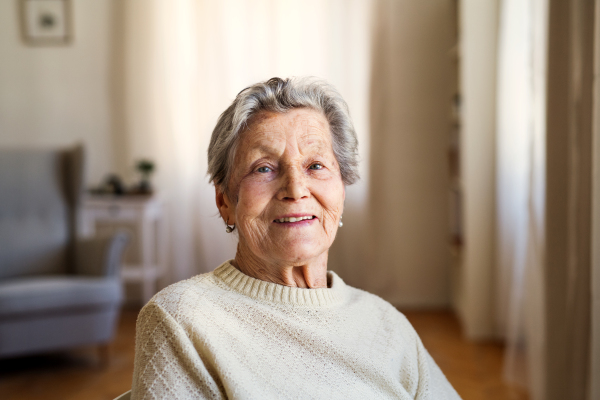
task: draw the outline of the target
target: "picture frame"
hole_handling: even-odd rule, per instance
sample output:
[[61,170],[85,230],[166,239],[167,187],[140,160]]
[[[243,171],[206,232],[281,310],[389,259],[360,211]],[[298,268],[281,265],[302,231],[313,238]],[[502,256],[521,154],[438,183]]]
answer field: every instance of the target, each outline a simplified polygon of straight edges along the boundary
[[71,16],[71,4],[70,0],[20,0],[21,28],[22,37],[25,44],[33,46],[60,46],[68,45],[72,39]]

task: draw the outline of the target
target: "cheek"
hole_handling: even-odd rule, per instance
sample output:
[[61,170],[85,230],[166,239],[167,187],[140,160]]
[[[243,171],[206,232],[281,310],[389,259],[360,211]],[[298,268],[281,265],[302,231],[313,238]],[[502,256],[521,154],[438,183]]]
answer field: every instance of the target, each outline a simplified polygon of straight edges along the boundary
[[272,191],[269,185],[257,183],[258,182],[245,182],[240,185],[238,192],[238,203],[236,209],[237,218],[250,219],[254,219],[261,215],[264,211],[272,197]]
[[343,211],[344,195],[344,187],[342,182],[333,182],[329,181],[318,185],[320,187],[314,192],[318,194],[318,200],[324,208],[326,212],[326,217],[332,220],[337,220]]

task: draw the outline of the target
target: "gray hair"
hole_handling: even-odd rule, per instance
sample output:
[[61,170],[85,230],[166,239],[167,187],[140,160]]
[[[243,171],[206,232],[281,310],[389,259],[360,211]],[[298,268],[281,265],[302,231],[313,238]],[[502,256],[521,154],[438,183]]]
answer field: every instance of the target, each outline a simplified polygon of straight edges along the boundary
[[327,120],[331,129],[333,151],[339,165],[342,179],[345,185],[351,185],[359,179],[358,168],[358,143],[347,105],[335,88],[326,82],[312,78],[293,78],[283,79],[275,77],[265,82],[257,83],[241,91],[230,106],[221,114],[213,131],[208,151],[208,173],[211,182],[226,192],[231,175],[238,139],[252,117],[263,111],[283,113],[295,108],[310,108],[323,113]]

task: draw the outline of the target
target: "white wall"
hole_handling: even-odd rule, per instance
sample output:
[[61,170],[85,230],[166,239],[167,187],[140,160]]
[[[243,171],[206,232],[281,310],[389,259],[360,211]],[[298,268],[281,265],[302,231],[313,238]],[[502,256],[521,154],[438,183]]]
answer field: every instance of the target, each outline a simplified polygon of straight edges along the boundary
[[110,33],[111,1],[72,0],[74,39],[70,45],[61,47],[30,47],[24,44],[20,35],[18,1],[4,0],[0,2],[0,146],[38,146],[49,147],[69,145],[78,142],[84,143],[88,153],[87,172],[88,183],[97,183],[113,166],[113,160],[110,112]]

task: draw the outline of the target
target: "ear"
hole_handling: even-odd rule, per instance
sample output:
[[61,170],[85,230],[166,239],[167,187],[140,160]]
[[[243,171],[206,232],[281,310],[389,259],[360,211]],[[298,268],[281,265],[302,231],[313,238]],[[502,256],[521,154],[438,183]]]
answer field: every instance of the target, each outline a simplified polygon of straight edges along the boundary
[[224,221],[230,225],[235,224],[235,207],[233,203],[229,199],[226,193],[222,191],[219,187],[215,186],[215,196],[216,204],[219,210],[220,214]]

